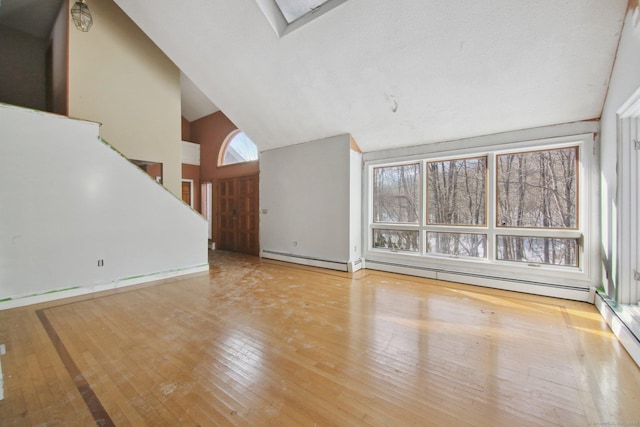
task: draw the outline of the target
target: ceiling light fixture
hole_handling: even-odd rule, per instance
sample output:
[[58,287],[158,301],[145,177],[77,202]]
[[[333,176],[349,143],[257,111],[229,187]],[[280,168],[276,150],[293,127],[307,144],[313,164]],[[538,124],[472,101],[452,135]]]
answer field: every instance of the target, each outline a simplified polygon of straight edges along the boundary
[[75,27],[79,30],[87,33],[93,24],[93,20],[88,6],[85,2],[85,0],[77,0],[71,9],[71,14]]

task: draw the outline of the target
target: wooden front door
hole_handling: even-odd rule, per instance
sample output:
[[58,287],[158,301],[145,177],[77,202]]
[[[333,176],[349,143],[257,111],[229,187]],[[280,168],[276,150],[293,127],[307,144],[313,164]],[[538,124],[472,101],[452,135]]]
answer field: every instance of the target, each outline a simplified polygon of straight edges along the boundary
[[222,179],[218,181],[217,189],[218,223],[218,240],[217,245],[219,249],[255,255],[259,255],[259,184],[258,175],[243,177]]

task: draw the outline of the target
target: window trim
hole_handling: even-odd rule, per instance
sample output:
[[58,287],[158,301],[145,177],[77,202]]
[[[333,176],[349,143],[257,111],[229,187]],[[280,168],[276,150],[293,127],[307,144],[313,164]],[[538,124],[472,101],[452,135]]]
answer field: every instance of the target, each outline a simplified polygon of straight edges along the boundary
[[[478,141],[486,141],[489,137],[470,138],[470,145],[460,141],[437,144],[438,150],[433,150],[434,144],[396,152],[409,151],[410,155],[398,156],[389,151],[386,158],[377,152],[365,159],[363,187],[364,220],[363,227],[365,261],[411,268],[425,269],[450,273],[476,274],[480,276],[510,279],[522,279],[525,272],[527,278],[541,284],[568,284],[586,288],[594,286],[599,278],[600,266],[597,248],[598,236],[597,194],[598,172],[594,152],[595,142],[593,133],[581,133],[564,136],[532,139],[516,138],[532,131],[511,132],[512,141],[501,141],[502,135],[497,138],[497,143],[479,146]],[[422,162],[424,172],[427,162],[457,158],[475,158],[487,155],[487,226],[470,226],[426,225],[425,200],[421,199],[422,221],[419,225],[391,224],[373,224],[371,215],[372,193],[372,168],[377,167]],[[496,227],[495,220],[497,209],[497,169],[495,163],[498,155],[516,152],[535,151],[579,146],[576,173],[578,181],[577,229],[543,229],[504,227]],[[498,235],[569,238],[578,240],[578,267],[572,267],[497,260],[496,241]],[[487,233],[487,257],[476,259],[426,253],[426,231],[445,232]],[[372,248],[372,228],[393,228],[420,231],[420,254],[400,254]],[[423,172],[421,198],[426,197],[426,173]]]
[[[243,133],[240,129],[235,129],[227,135],[220,148],[218,154],[217,167],[226,167],[246,164],[251,163],[257,162],[260,160],[251,160],[239,162],[224,164],[224,158],[226,154],[227,149],[229,145],[238,134]],[[256,147],[256,151],[258,151],[257,146]],[[259,157],[259,151],[258,154]]]

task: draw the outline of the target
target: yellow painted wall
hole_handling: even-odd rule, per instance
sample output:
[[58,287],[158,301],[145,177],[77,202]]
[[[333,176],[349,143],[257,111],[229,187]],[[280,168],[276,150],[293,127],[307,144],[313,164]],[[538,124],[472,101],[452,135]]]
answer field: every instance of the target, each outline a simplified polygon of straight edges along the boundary
[[181,112],[179,70],[112,0],[97,0],[89,3],[94,22],[90,31],[85,33],[78,30],[70,22],[69,37],[69,116],[103,123],[99,135],[129,158],[163,163],[163,184],[179,198],[181,193],[181,167],[180,152],[181,130]]

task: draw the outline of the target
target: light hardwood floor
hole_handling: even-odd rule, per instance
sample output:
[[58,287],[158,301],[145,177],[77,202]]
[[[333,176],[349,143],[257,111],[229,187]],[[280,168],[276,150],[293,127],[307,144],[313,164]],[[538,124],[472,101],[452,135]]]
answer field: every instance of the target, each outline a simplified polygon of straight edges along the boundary
[[640,425],[640,371],[607,327],[593,305],[365,270],[352,275],[219,252],[213,252],[211,273],[162,284],[132,288],[0,312],[0,344],[6,344],[6,353],[0,357],[4,379],[4,400],[0,401],[0,426],[27,425],[68,426],[112,425],[123,426],[225,425],[458,426],[555,426]]

